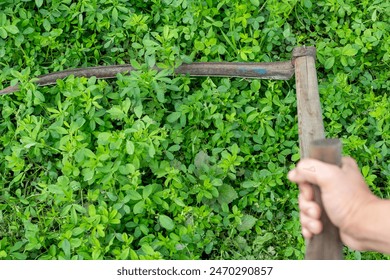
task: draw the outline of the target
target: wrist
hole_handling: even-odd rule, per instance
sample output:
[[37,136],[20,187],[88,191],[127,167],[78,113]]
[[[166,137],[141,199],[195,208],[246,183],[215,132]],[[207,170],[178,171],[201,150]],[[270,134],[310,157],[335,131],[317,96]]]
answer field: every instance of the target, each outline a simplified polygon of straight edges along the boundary
[[348,235],[354,238],[358,248],[362,251],[373,251],[386,252],[390,249],[389,238],[388,234],[390,229],[390,224],[388,221],[387,214],[390,209],[390,201],[381,199],[373,195],[369,199],[356,210],[356,214],[348,230]]

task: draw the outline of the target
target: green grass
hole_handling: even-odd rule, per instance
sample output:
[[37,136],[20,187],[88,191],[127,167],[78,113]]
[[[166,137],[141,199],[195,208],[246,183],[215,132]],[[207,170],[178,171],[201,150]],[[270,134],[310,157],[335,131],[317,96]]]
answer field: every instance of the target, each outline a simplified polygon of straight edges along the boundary
[[[0,259],[303,259],[305,246],[300,230],[297,202],[298,188],[287,180],[286,174],[299,159],[295,90],[295,81],[264,81],[233,78],[193,78],[169,75],[175,66],[192,61],[272,61],[289,60],[294,46],[317,46],[317,68],[326,135],[343,139],[344,153],[356,158],[369,185],[377,196],[390,198],[389,128],[390,124],[389,72],[390,52],[389,1],[273,0],[264,1],[212,0],[201,1],[179,0],[125,1],[120,0],[52,1],[28,1],[6,0],[0,3],[0,83],[4,86],[22,83],[20,92],[0,97]],[[111,80],[101,80],[69,77],[50,87],[37,87],[32,80],[38,75],[71,68],[131,63],[139,69]],[[346,259],[389,259],[383,254],[354,252],[345,248]],[[149,69],[155,64],[168,70],[160,73]]]

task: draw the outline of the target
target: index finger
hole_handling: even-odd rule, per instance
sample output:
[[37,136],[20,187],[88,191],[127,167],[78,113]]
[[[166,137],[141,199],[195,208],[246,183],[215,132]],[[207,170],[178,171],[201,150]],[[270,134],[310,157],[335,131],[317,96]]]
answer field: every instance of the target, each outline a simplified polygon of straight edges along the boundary
[[323,184],[327,182],[336,176],[341,170],[339,167],[334,165],[325,163],[314,159],[307,158],[301,160],[297,165],[295,169],[291,170],[288,174],[288,179],[296,183],[301,184],[307,182],[318,185],[322,188],[327,184]]

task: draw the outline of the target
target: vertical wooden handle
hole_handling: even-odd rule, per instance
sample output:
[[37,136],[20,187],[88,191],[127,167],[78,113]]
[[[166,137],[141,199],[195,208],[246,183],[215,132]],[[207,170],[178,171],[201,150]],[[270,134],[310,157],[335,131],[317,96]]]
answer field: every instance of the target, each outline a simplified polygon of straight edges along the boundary
[[[305,260],[338,260],[343,259],[342,249],[343,247],[340,237],[338,228],[331,222],[323,206],[321,196],[321,192],[318,186],[313,185],[314,195],[314,199],[319,205],[321,209],[321,221],[323,225],[323,231],[319,234],[312,237],[307,243]],[[320,160],[327,163],[341,166],[341,141],[338,139],[323,139],[319,140],[316,140],[311,143],[309,150],[309,157]]]
[[[341,143],[337,140],[328,140],[313,141],[317,139],[325,139],[325,134],[322,116],[316,69],[315,65],[316,51],[315,47],[298,47],[293,50],[292,60],[295,70],[297,101],[298,124],[300,152],[301,158],[312,157],[334,164],[340,164],[341,156]],[[340,241],[338,230],[331,222],[323,209],[321,218],[324,226],[324,231],[319,235],[314,236],[307,244],[306,255],[305,259],[342,259],[342,245]],[[317,186],[314,186],[315,194],[315,198],[322,208],[321,193]]]
[[293,62],[295,69],[296,88],[297,100],[298,127],[299,137],[300,154],[301,158],[308,157],[309,148],[310,144],[313,140],[325,138],[325,134],[322,115],[316,69],[315,65],[316,49],[313,47],[296,47],[293,52]]

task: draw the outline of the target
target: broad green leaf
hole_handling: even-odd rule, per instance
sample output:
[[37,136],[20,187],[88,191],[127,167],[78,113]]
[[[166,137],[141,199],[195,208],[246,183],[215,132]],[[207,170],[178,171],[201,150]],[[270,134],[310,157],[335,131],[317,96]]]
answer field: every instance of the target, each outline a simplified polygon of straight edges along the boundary
[[69,241],[68,239],[64,239],[62,242],[61,247],[64,252],[66,257],[69,257],[71,252],[70,249],[71,251],[71,246]]
[[122,120],[126,115],[122,110],[122,109],[117,106],[112,107],[110,110],[107,110],[107,114],[108,112],[114,120],[115,119]]
[[362,173],[363,177],[367,177],[369,175],[370,167],[366,165],[362,167]]
[[60,217],[65,217],[69,212],[72,207],[72,205],[68,205],[66,206],[62,209],[62,210],[60,214]]
[[205,248],[205,252],[206,254],[210,254],[213,248],[214,242],[211,242],[207,244]]
[[259,114],[258,112],[254,112],[252,113],[247,117],[246,122],[249,123],[253,122],[254,121],[258,118]]
[[304,0],[304,6],[309,9],[312,7],[312,3],[311,0]]
[[228,204],[224,203],[222,203],[221,206],[222,211],[226,213],[229,213],[229,208]]
[[128,98],[126,98],[122,103],[122,109],[125,114],[127,114],[131,106],[131,100]]
[[72,232],[72,236],[78,236],[86,231],[84,230],[86,229],[84,229],[80,227],[77,227],[73,229]]
[[0,27],[0,37],[4,39],[6,39],[8,35],[7,32],[4,27]]
[[74,238],[70,239],[71,248],[76,248],[81,246],[82,243],[83,245],[83,241],[81,239],[77,238]]
[[35,0],[36,5],[39,9],[42,5],[43,3],[43,0]]
[[98,134],[98,144],[105,145],[109,143],[109,140],[111,136],[111,133],[109,132],[102,132]]
[[176,121],[180,118],[181,114],[181,112],[174,112],[170,114],[167,117],[167,121],[170,123],[172,123]]
[[152,193],[154,189],[154,185],[148,185],[144,187],[143,190],[143,198],[145,199],[149,197]]
[[168,151],[173,152],[179,151],[181,147],[180,145],[172,145],[168,150]]
[[74,158],[78,163],[83,161],[85,157],[84,154],[83,149],[78,150],[74,155]]
[[274,129],[270,126],[266,125],[266,130],[269,136],[274,137],[275,137],[275,133]]
[[358,51],[355,49],[349,44],[345,46],[344,46],[342,50],[342,55],[348,56],[352,56],[356,55]]
[[241,218],[241,222],[237,227],[238,230],[241,231],[247,231],[251,229],[255,224],[257,220],[256,218],[251,215],[247,215],[249,214],[245,215]]
[[165,98],[165,94],[164,90],[160,89],[158,90],[156,90],[156,95],[157,99],[160,103],[164,103],[166,102]]
[[237,144],[235,142],[231,147],[230,149],[233,155],[237,155],[240,151],[240,150]]
[[146,236],[148,234],[149,230],[149,229],[146,225],[142,224],[139,226],[139,228],[143,234],[144,233]]
[[138,63],[139,62],[133,59],[131,59],[130,62],[132,67],[138,70],[141,69],[141,65]]
[[213,25],[219,28],[221,28],[223,26],[223,22],[221,21],[217,21],[213,22]]
[[231,203],[234,199],[238,198],[238,196],[237,192],[232,186],[224,184],[218,188],[219,195],[218,200],[220,204],[224,204],[223,203],[227,204]]
[[273,214],[269,209],[266,213],[266,218],[270,221],[274,220],[273,219]]
[[128,167],[126,166],[121,165],[118,170],[120,173],[120,174],[125,175],[127,175],[131,173],[129,169],[130,168],[126,168]]
[[110,220],[110,224],[120,224],[121,222],[121,220],[117,218],[112,219]]
[[135,214],[139,214],[143,213],[145,204],[144,205],[144,201],[140,200],[142,201],[140,201],[134,205],[133,209],[133,213]]
[[134,143],[132,141],[128,140],[126,142],[126,151],[129,155],[133,155],[135,150]]
[[48,19],[44,19],[43,24],[43,26],[46,31],[50,31],[51,29],[51,24],[49,20]]
[[[149,68],[153,68],[155,66],[156,62],[156,60],[155,55],[149,55],[151,56],[147,56],[145,60],[146,60],[146,63]],[[153,86],[155,89],[159,86],[157,82],[154,82]]]
[[182,207],[184,207],[187,205],[179,198],[174,198],[173,201],[178,205]]
[[19,32],[19,30],[17,26],[13,25],[8,25],[10,26],[5,26],[5,28],[9,33],[14,34],[20,33]]
[[25,248],[23,248],[27,251],[31,251],[39,249],[41,247],[36,238],[29,240],[30,242],[26,244]]
[[331,56],[333,57],[329,57],[328,60],[327,58],[324,64],[325,69],[329,69],[333,67],[335,61],[335,57]]
[[87,212],[86,210],[83,206],[76,204],[72,204],[73,208],[74,207],[77,212],[81,213],[85,213]]
[[172,219],[169,217],[165,215],[159,215],[159,221],[161,226],[166,229],[170,231],[174,229],[175,225]]
[[210,157],[207,153],[203,151],[199,151],[196,155],[194,160],[194,164],[197,169],[201,169],[209,164],[210,158]]
[[82,170],[82,174],[84,177],[83,176],[84,181],[88,181],[92,179],[93,178],[95,173],[93,169],[89,168],[86,168]]
[[345,67],[349,66],[348,65],[348,61],[346,56],[341,56],[340,59],[341,64]]
[[130,249],[130,259],[133,260],[139,260],[139,256],[138,255],[134,250]]
[[91,150],[87,148],[83,148],[83,152],[86,157],[91,158],[96,158],[96,156]]
[[112,10],[112,18],[114,22],[117,22],[118,20],[118,12],[117,8],[114,7]]
[[92,251],[92,260],[98,260],[101,254],[101,249],[95,248],[93,248]]
[[100,237],[104,237],[105,235],[105,229],[104,225],[100,224],[99,224],[95,226],[97,232]]
[[167,40],[169,36],[169,26],[167,25],[165,25],[163,29],[163,35]]
[[135,190],[129,190],[126,192],[130,199],[136,201],[141,200],[142,198],[141,194],[140,194]]
[[139,118],[141,118],[143,113],[143,106],[141,105],[139,105],[135,107],[134,110],[135,115]]
[[132,164],[126,164],[125,166],[127,170],[128,173],[125,175],[129,174],[133,174],[136,170],[134,165]]
[[153,144],[150,144],[148,148],[148,153],[151,158],[153,158],[156,152],[155,148]]
[[373,22],[376,22],[377,20],[377,9],[375,9],[372,14],[371,18]]
[[90,217],[92,217],[96,216],[96,209],[94,205],[92,204],[91,203],[88,207],[88,213]]
[[223,182],[221,179],[217,178],[216,178],[212,180],[211,183],[212,185],[218,187],[218,186],[222,186]]
[[63,188],[60,187],[56,185],[49,185],[48,190],[50,192],[54,194],[56,194],[63,195],[64,191],[63,193]]
[[27,259],[27,255],[26,254],[17,252],[14,252],[10,254],[14,259],[19,260],[25,260]]
[[269,232],[267,232],[263,235],[261,235],[257,236],[254,242],[254,244],[262,246],[265,243],[273,239],[274,238],[274,234]]
[[251,181],[247,181],[243,182],[242,187],[244,188],[248,188],[246,189],[250,188],[254,188],[258,186],[259,184],[257,182]]
[[128,257],[130,252],[130,248],[128,248],[130,247],[126,248],[123,250],[122,251],[120,255],[120,259],[122,260],[126,260]]
[[245,61],[248,61],[248,58],[245,52],[241,51],[240,54],[241,59]]
[[73,225],[77,225],[78,221],[78,217],[76,211],[74,207],[72,207],[70,213],[70,221]]
[[63,31],[64,30],[60,29],[56,28],[58,29],[52,29],[50,33],[53,37],[57,37],[61,35],[63,32]]
[[33,33],[35,31],[34,28],[30,27],[27,27],[27,28],[23,30],[23,34],[26,35]]
[[[34,93],[34,105],[39,105],[45,102],[45,97],[42,93],[37,90]],[[16,37],[19,38],[19,35]]]
[[293,254],[294,250],[292,247],[289,247],[285,250],[284,255],[285,257],[289,257]]
[[255,79],[253,81],[252,79],[251,86],[251,90],[254,92],[258,92],[260,90],[261,86],[261,84],[259,80]]
[[77,121],[73,121],[70,126],[70,130],[72,131],[76,131],[80,129],[83,126],[86,121],[83,117],[79,117],[75,120]]
[[153,255],[155,252],[151,246],[145,243],[141,245],[141,248],[144,253],[148,255]]
[[16,242],[10,249],[10,252],[18,251],[26,242],[27,241],[20,241]]
[[250,0],[250,1],[254,6],[259,7],[260,3],[259,0]]
[[110,200],[115,202],[116,200],[117,202],[118,197],[114,194],[111,192],[107,192],[106,194],[107,196]]

